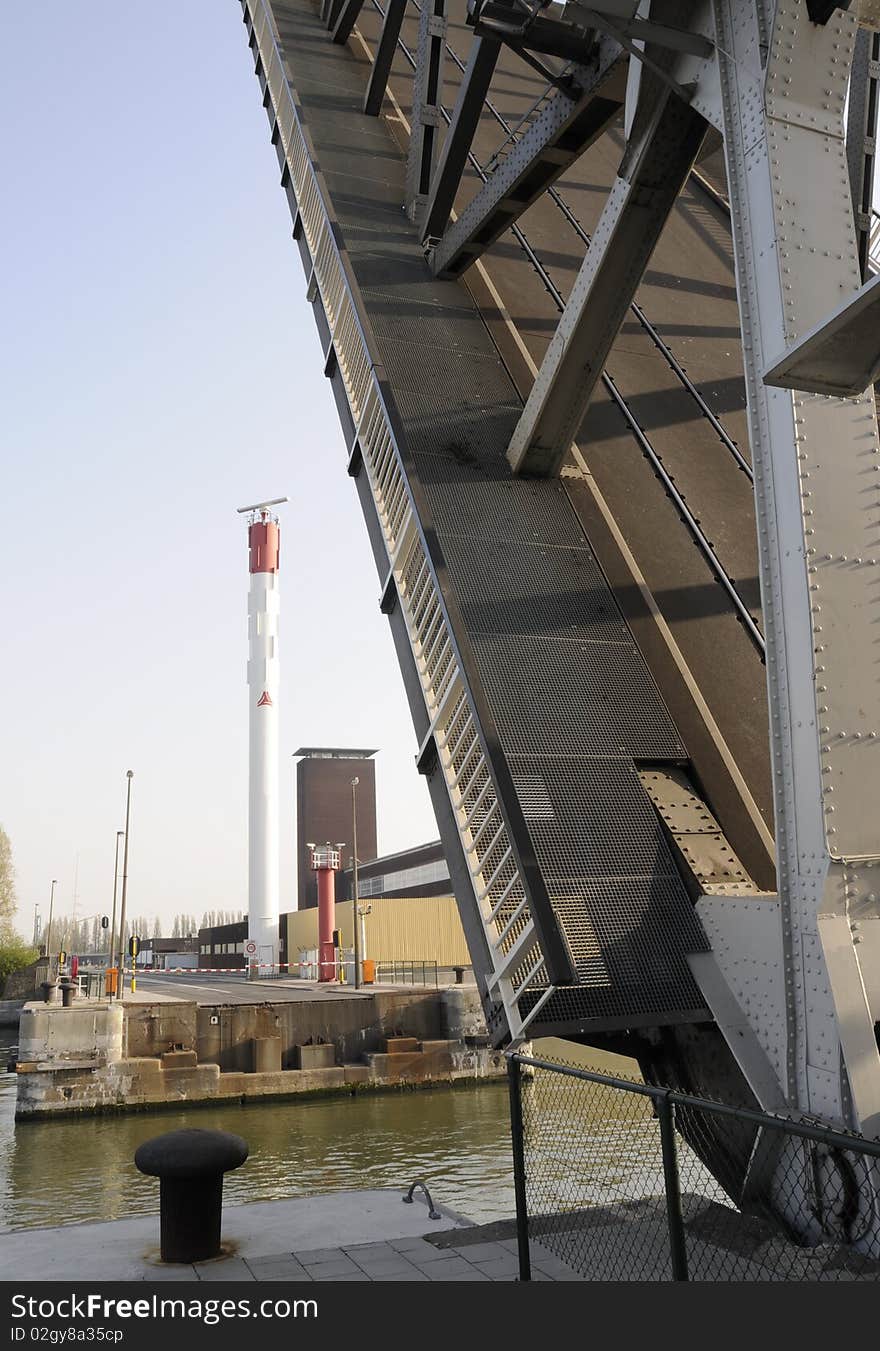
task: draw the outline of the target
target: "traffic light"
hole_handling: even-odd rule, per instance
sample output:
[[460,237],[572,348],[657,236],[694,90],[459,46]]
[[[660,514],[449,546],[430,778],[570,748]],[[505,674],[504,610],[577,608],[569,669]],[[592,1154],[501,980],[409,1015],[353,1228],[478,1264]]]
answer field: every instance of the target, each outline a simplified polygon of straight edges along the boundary
[[332,939],[333,947],[337,949],[341,946],[340,939],[340,929],[334,929],[332,935]]
[[139,949],[139,936],[133,935],[129,938],[128,947],[128,955],[132,957],[136,957]]
[[101,919],[101,926],[102,930],[106,930],[109,926],[109,920],[107,916],[103,916]]

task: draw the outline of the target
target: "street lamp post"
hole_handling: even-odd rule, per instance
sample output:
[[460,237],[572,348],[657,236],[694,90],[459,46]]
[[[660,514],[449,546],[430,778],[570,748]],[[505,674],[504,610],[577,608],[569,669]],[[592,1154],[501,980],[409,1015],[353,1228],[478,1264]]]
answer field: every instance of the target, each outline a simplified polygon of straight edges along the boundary
[[[115,955],[117,898],[119,863],[119,844],[125,833],[124,831],[117,831],[116,835],[113,896],[112,915],[109,950],[109,963],[111,967],[114,965]],[[119,974],[117,969],[117,978],[116,991],[118,995],[118,982]]]
[[127,777],[126,815],[124,837],[123,871],[121,905],[120,922],[120,958],[118,966],[119,976],[117,988],[119,999],[124,994],[124,939],[126,915],[128,867],[130,828],[131,783],[134,772],[128,769]]
[[49,961],[49,977],[51,980],[51,939],[54,897],[54,891],[57,884],[57,879],[53,879],[51,883],[50,902],[46,941],[46,955]]
[[353,816],[352,829],[352,879],[354,950],[354,985],[356,990],[360,988],[361,983],[358,908],[358,866],[357,843],[356,802],[356,789],[359,783],[359,778],[355,777],[351,780],[352,794],[352,812]]

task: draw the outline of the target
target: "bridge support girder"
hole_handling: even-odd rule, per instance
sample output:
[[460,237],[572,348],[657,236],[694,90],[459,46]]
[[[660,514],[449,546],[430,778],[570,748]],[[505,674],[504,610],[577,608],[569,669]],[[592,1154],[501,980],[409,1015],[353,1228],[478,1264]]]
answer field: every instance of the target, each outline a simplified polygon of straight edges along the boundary
[[674,203],[700,148],[707,126],[702,116],[667,90],[661,89],[640,126],[636,122],[621,168],[604,207],[587,254],[508,448],[508,459],[514,471],[529,475],[556,474],[580,427],[611,348]]
[[765,41],[752,0],[714,0],[721,100],[752,447],[767,663],[783,963],[784,1019],[767,1054],[784,1068],[784,1090],[789,1103],[806,1113],[880,1135],[880,1060],[873,1028],[880,976],[878,955],[859,943],[859,926],[880,920],[873,869],[880,865],[880,827],[874,806],[880,794],[880,691],[876,678],[875,636],[879,601],[872,564],[880,549],[880,447],[872,396],[848,400],[767,387],[761,378],[767,361],[796,341],[860,285],[842,114],[856,30],[856,18],[839,11],[825,27],[811,23],[799,0],[778,0]]

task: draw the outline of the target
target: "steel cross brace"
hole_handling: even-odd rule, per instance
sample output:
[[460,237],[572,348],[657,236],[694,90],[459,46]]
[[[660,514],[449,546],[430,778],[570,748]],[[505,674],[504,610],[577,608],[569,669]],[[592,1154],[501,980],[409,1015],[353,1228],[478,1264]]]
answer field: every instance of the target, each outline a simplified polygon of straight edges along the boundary
[[517,473],[542,476],[556,473],[576,436],[609,353],[670,212],[700,148],[707,126],[703,117],[668,90],[655,85],[649,113],[631,136],[621,168],[602,212],[585,259],[508,448],[508,460]]
[[378,43],[376,49],[364,101],[364,113],[371,116],[378,116],[381,108],[406,8],[407,0],[387,0],[386,10]]
[[332,31],[332,41],[337,44],[343,44],[348,40],[363,7],[364,0],[344,0],[338,11]]
[[448,130],[444,142],[442,156],[433,177],[422,228],[423,240],[437,239],[446,228],[467,158],[484,105],[502,44],[494,38],[477,36],[473,41]]
[[522,215],[531,203],[564,173],[573,160],[601,135],[618,112],[623,100],[625,57],[618,44],[609,39],[601,39],[594,64],[572,70],[580,93],[557,92],[541,107],[535,110],[531,123],[463,211],[456,222],[447,228],[428,257],[433,271],[444,277],[458,276]]
[[[802,0],[780,0],[767,8],[766,67],[754,0],[714,0],[725,144],[752,448],[767,662],[785,1012],[774,1022],[755,1027],[773,1061],[786,1067],[783,1088],[791,1105],[806,1113],[880,1135],[880,1060],[873,1026],[880,1016],[880,946],[872,939],[880,922],[880,812],[880,684],[876,643],[880,611],[880,449],[872,394],[849,400],[768,387],[761,380],[766,360],[798,340],[861,283],[842,121],[856,29],[856,18],[837,10],[824,27],[811,22]],[[771,966],[762,978],[768,987],[780,979]]]

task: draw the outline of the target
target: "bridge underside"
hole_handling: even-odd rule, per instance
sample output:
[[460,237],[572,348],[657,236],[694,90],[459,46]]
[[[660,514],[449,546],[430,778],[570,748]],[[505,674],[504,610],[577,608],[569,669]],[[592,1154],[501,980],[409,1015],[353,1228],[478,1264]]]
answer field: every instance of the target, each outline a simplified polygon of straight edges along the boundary
[[[676,1087],[880,1133],[880,904],[871,871],[880,861],[874,804],[880,789],[880,693],[874,649],[880,451],[873,398],[855,397],[858,364],[841,355],[826,398],[783,387],[811,356],[811,335],[848,330],[875,301],[864,277],[878,72],[852,16],[806,0],[604,1],[597,12],[571,0],[532,8],[523,0],[460,0],[246,0],[242,0],[317,325],[417,733],[419,769],[427,778],[492,1038],[499,1046],[551,1034],[617,1047],[638,1057],[645,1076]],[[747,1126],[709,1139],[678,1125],[733,1197],[788,1216],[791,1199],[773,1147]],[[801,1237],[817,1242],[831,1211],[823,1200]],[[804,1151],[801,1186],[812,1197],[820,1165]],[[866,1242],[880,1241],[880,1212],[869,1194]],[[848,162],[842,115],[849,95],[852,135]]]
[[[382,15],[366,7],[348,46],[333,45],[311,0],[275,0],[272,7],[285,73],[331,240],[341,264],[400,465],[401,482],[389,487],[362,408],[352,407],[351,356],[326,303],[302,188],[293,183],[279,125],[274,132],[313,302],[391,624],[450,868],[494,1037],[557,1035],[590,1039],[643,1029],[661,1054],[653,1029],[711,1020],[687,959],[708,946],[692,904],[708,873],[721,892],[773,879],[762,814],[770,816],[761,662],[619,408],[609,394],[596,399],[560,479],[515,478],[506,457],[532,373],[559,314],[546,280],[565,292],[580,263],[576,238],[552,203],[539,202],[524,222],[525,248],[502,238],[467,285],[433,276],[416,228],[404,215],[409,71],[404,48],[416,45],[418,13],[404,21],[383,120],[363,116],[362,105]],[[726,526],[716,544],[744,580],[743,594],[757,607],[749,483],[644,327],[627,322],[614,353],[614,380],[666,463],[703,491],[704,512]],[[709,405],[745,444],[731,262],[720,206],[692,185],[669,227],[668,251],[690,256],[692,276],[659,269],[647,295],[679,349],[701,348],[688,364]],[[676,774],[719,819],[703,837],[702,873],[681,843],[644,776]],[[617,161],[612,131],[561,184],[588,227]],[[542,92],[543,82],[509,56],[500,62],[492,94],[512,124]],[[501,137],[494,113],[485,113],[477,132],[476,153],[487,161]],[[414,521],[395,532],[396,497],[410,497]],[[470,34],[453,14],[448,37],[466,56]],[[503,981],[511,981],[517,1028],[505,1008]],[[434,655],[448,644],[451,676]],[[479,187],[476,176],[458,189],[466,198]],[[269,89],[269,118],[284,123]],[[718,369],[695,369],[719,354]],[[743,769],[754,792],[741,792]]]

